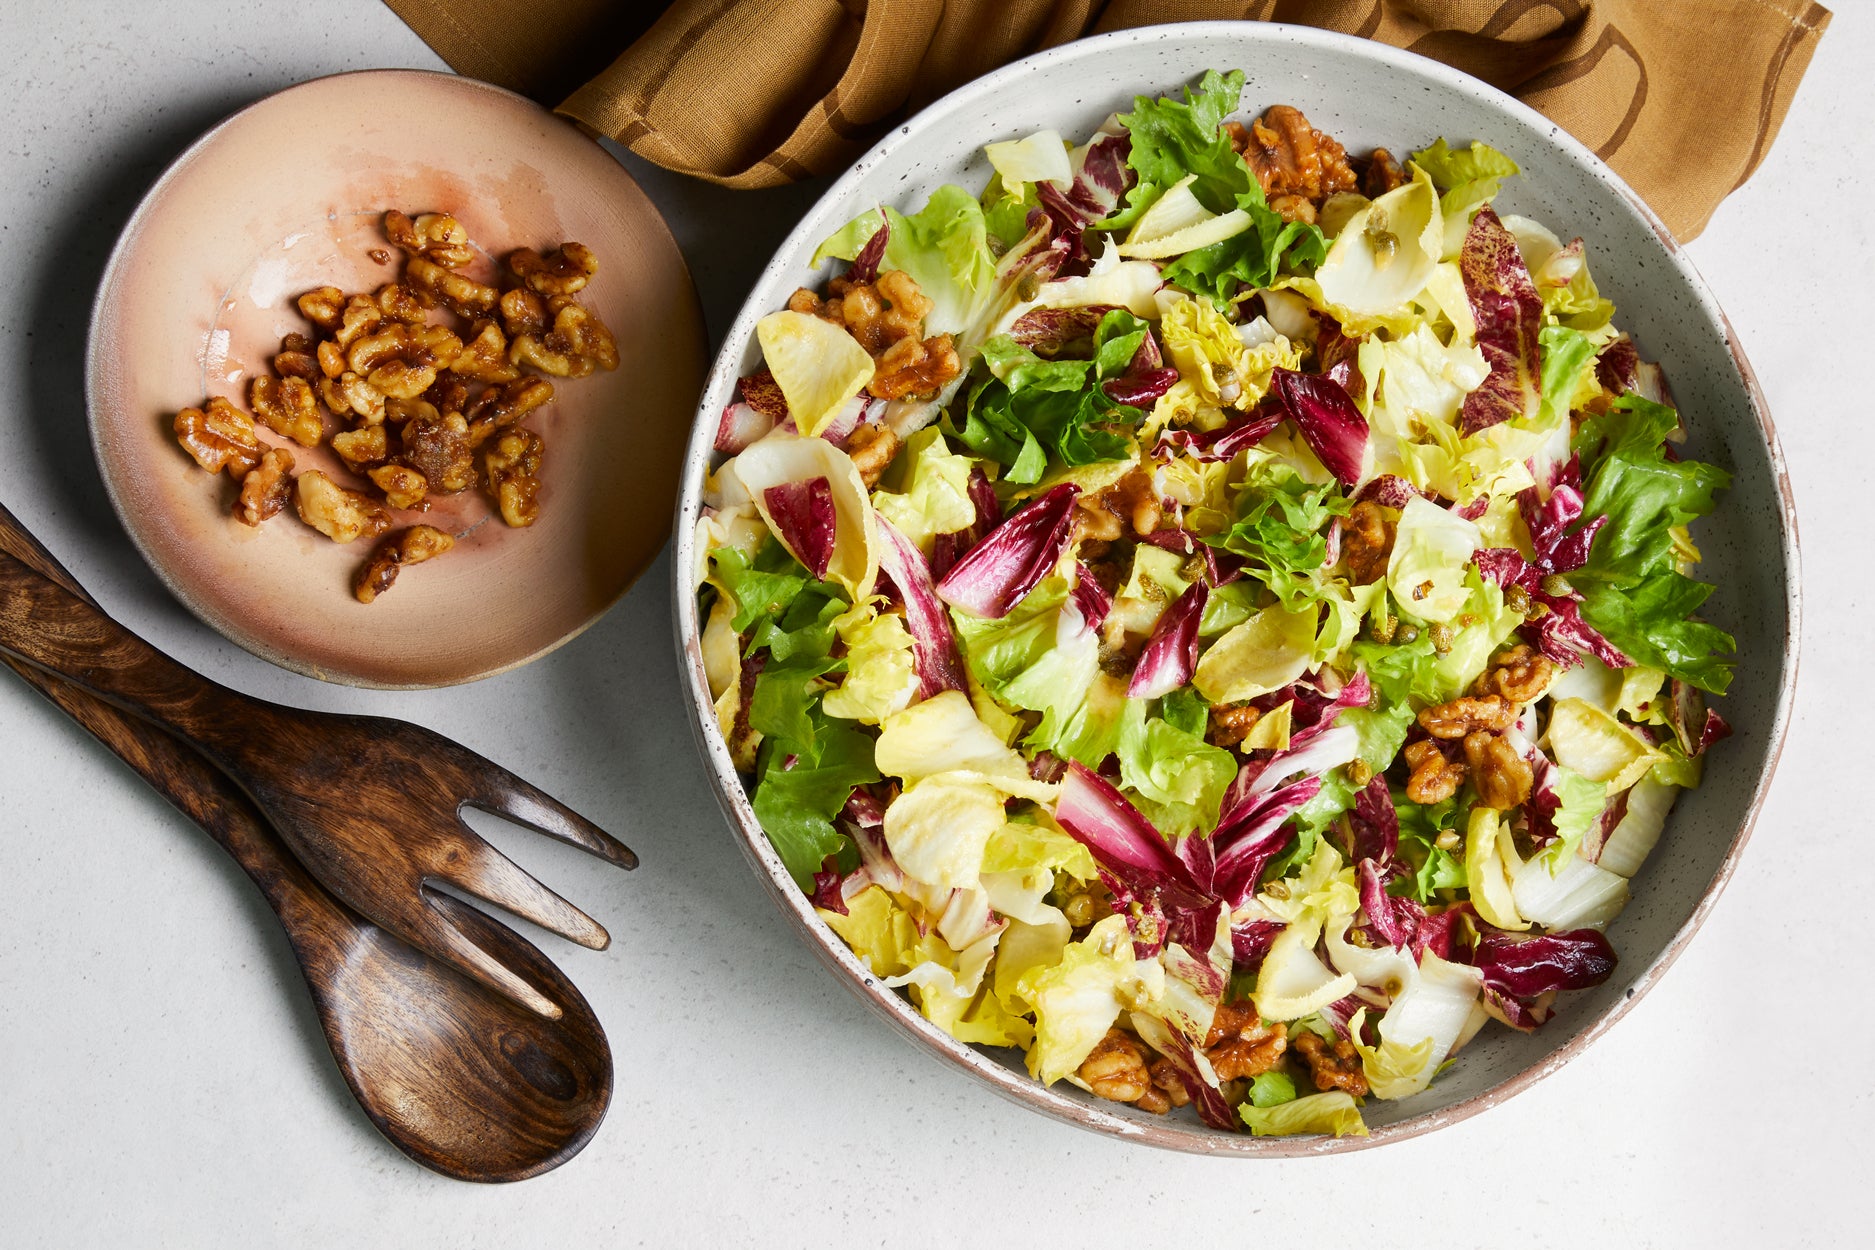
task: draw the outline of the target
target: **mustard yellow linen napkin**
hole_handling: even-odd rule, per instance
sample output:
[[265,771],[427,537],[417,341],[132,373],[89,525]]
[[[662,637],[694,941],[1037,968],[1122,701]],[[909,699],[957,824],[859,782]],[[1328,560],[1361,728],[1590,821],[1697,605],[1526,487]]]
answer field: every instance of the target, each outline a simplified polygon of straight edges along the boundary
[[732,187],[766,187],[836,170],[860,155],[890,120],[1010,60],[1090,33],[1179,21],[1252,19],[1306,24],[1374,39],[1440,60],[1505,90],[1549,116],[1609,162],[1683,240],[1699,233],[1720,201],[1755,171],[1777,132],[1830,14],[1811,0],[1105,0],[678,0],[661,14],[645,0],[386,0],[387,4],[457,71],[523,92],[660,165]]

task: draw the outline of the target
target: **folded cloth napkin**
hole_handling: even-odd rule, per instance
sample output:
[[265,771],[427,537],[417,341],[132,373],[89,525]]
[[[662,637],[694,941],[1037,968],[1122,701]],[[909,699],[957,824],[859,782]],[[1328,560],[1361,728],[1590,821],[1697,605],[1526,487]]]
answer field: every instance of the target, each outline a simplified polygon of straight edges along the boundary
[[1699,233],[1720,201],[1755,171],[1776,134],[1830,14],[1811,0],[1100,0],[677,0],[661,14],[646,0],[386,0],[389,6],[456,70],[530,95],[661,166],[733,187],[767,187],[837,170],[857,157],[895,118],[1008,61],[1089,33],[1180,21],[1253,19],[1305,24],[1379,40],[1451,64],[1520,98],[1569,130],[1621,174],[1683,240]]

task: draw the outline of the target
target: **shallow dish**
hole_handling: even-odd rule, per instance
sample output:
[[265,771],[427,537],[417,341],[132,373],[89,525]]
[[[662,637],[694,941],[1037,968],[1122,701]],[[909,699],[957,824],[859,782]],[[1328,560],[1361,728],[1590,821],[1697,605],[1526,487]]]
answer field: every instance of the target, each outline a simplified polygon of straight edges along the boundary
[[[1554,1071],[1605,1030],[1664,972],[1712,907],[1750,833],[1783,741],[1795,671],[1799,597],[1794,519],[1781,454],[1755,382],[1722,314],[1663,226],[1597,158],[1547,119],[1457,70],[1381,45],[1304,28],[1252,23],[1212,23],[1121,32],[1054,49],[972,83],[929,108],[879,144],[842,177],[791,235],[757,283],[711,372],[688,453],[676,535],[676,613],[693,723],[725,810],[770,893],[818,953],[863,998],[930,1051],[983,1079],[1007,1097],[1082,1127],[1158,1146],[1196,1152],[1278,1156],[1342,1152],[1410,1137],[1478,1113]],[[1245,111],[1292,103],[1351,150],[1481,139],[1511,156],[1525,170],[1499,200],[1500,210],[1537,214],[1563,237],[1586,236],[1599,282],[1644,356],[1662,363],[1693,433],[1689,453],[1732,470],[1735,484],[1720,511],[1701,525],[1702,571],[1722,588],[1711,604],[1714,621],[1737,635],[1742,663],[1723,707],[1738,731],[1701,787],[1684,795],[1613,933],[1622,961],[1606,984],[1568,997],[1557,1017],[1532,1035],[1489,1029],[1467,1047],[1462,1061],[1418,1097],[1367,1103],[1368,1138],[1254,1138],[1221,1132],[1184,1116],[1157,1117],[1059,1085],[1046,1089],[1028,1078],[1016,1051],[989,1051],[958,1043],[880,983],[817,917],[766,840],[714,722],[699,642],[699,619],[688,578],[695,561],[694,529],[719,417],[739,377],[755,367],[754,323],[816,277],[807,264],[819,240],[877,203],[914,208],[939,184],[982,185],[990,172],[980,147],[1045,128],[1084,135],[1137,94],[1169,94],[1209,68],[1246,70]]]
[[[294,671],[353,685],[406,688],[455,684],[506,670],[550,650],[590,625],[652,560],[663,544],[688,413],[704,370],[704,334],[693,285],[669,230],[629,174],[595,142],[525,98],[453,74],[374,70],[306,82],[256,103],[213,128],[166,171],[130,220],[108,266],[94,307],[86,375],[90,422],[104,481],[131,537],[174,594],[206,622],[248,650]],[[230,481],[203,473],[178,447],[169,427],[176,410],[222,394],[246,409],[247,379],[268,369],[283,334],[309,328],[292,303],[299,293],[325,284],[371,292],[398,272],[366,254],[386,247],[378,222],[384,209],[454,212],[492,275],[494,254],[579,240],[599,257],[599,274],[580,296],[617,334],[621,367],[567,382],[531,424],[546,439],[539,522],[511,531],[479,490],[441,498],[422,520],[459,534],[457,548],[367,606],[353,600],[349,581],[371,543],[334,544],[287,512],[253,531],[229,517]],[[345,484],[358,485],[328,449],[294,450],[298,469],[321,468]]]

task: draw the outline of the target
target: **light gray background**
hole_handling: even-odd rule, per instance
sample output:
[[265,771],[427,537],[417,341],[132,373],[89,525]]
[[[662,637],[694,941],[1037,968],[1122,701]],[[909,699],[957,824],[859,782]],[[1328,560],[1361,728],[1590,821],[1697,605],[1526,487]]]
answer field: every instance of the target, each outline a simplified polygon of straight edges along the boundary
[[[844,991],[788,933],[731,842],[680,713],[665,560],[603,622],[567,648],[519,672],[449,692],[381,695],[322,685],[273,668],[220,639],[167,596],[111,516],[85,437],[80,365],[89,299],[117,230],[166,161],[226,113],[290,83],[341,70],[441,63],[377,0],[258,5],[10,0],[0,8],[0,274],[0,497],[119,619],[196,669],[238,688],[296,704],[403,716],[449,733],[552,790],[633,845],[645,866],[624,876],[538,838],[495,837],[611,928],[606,954],[538,939],[586,993],[612,1038],[619,1074],[611,1115],[594,1142],[564,1169],[516,1187],[470,1187],[422,1171],[377,1136],[339,1081],[276,922],[234,864],[85,735],[8,675],[0,695],[0,1245],[37,1245],[1046,1244],[1691,1246],[1848,1244],[1875,1222],[1859,1127],[1872,1111],[1875,1009],[1861,973],[1869,943],[1867,501],[1875,449],[1866,376],[1875,247],[1867,202],[1875,16],[1866,0],[1842,0],[1776,148],[1688,251],[1730,313],[1778,417],[1797,492],[1809,593],[1798,713],[1771,802],[1724,902],[1663,984],[1584,1057],[1502,1108],[1427,1138],[1347,1158],[1261,1163],[1166,1156],[1092,1137],[1024,1112],[926,1059]],[[729,195],[627,160],[677,231],[718,334],[751,279],[816,189]]]

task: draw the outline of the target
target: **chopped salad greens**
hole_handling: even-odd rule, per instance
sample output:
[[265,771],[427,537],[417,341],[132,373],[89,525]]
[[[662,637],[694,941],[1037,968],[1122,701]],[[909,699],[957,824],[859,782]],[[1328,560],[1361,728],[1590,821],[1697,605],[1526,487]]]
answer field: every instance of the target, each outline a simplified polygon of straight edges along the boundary
[[987,189],[940,188],[916,214],[886,205],[857,217],[817,250],[844,270],[758,323],[764,362],[723,415],[698,547],[704,659],[722,733],[777,854],[834,932],[936,1025],[964,1042],[1021,1048],[1033,1075],[1158,1113],[1189,1105],[1207,1124],[1256,1134],[1363,1133],[1362,1100],[1417,1095],[1488,1020],[1533,1031],[1558,1010],[1558,994],[1601,984],[1617,964],[1606,930],[1725,721],[1706,704],[1731,678],[1733,638],[1696,615],[1707,597],[1689,524],[1712,510],[1728,474],[1679,453],[1686,432],[1658,369],[1642,360],[1591,276],[1585,246],[1492,205],[1518,166],[1483,143],[1353,157],[1287,106],[1238,123],[1242,75],[1211,72],[1179,98],[1140,98],[1077,147],[1049,131],[990,145]]

